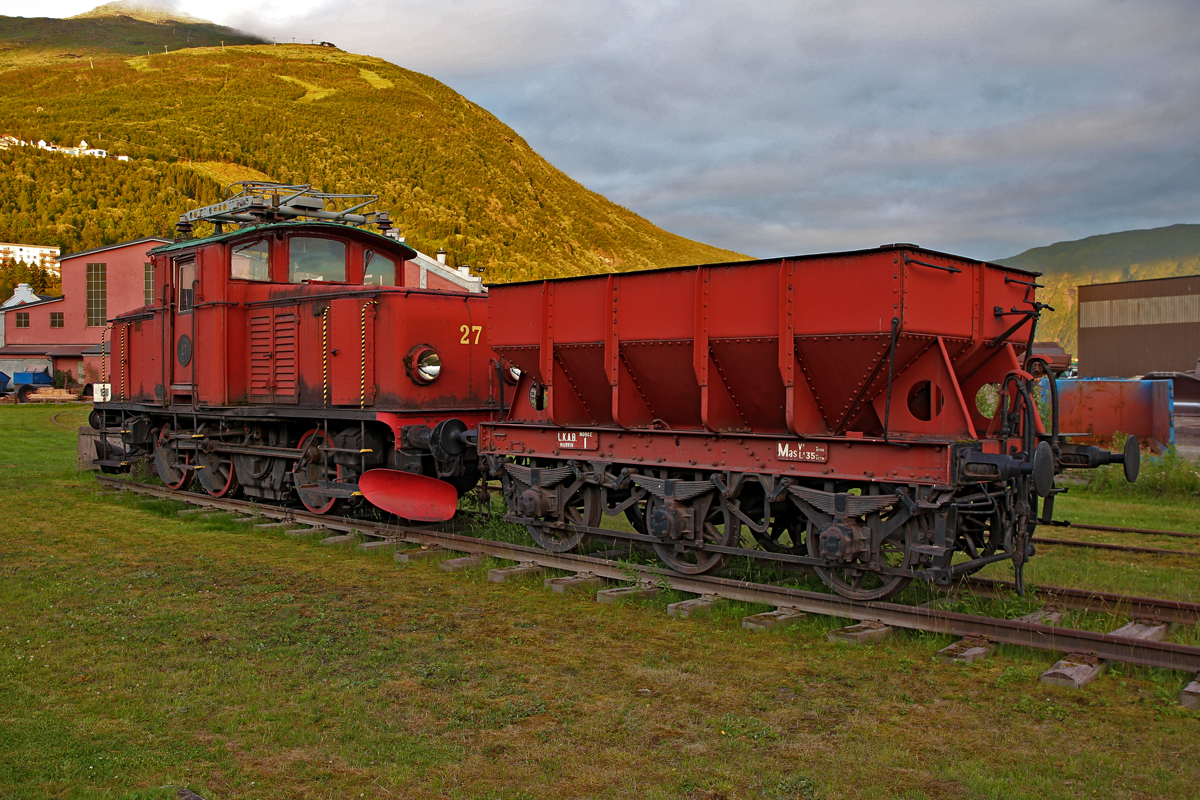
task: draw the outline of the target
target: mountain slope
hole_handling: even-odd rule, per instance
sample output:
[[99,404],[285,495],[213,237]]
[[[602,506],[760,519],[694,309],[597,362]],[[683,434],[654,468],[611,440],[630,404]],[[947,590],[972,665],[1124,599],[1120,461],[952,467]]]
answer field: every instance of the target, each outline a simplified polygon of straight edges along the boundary
[[0,69],[11,69],[38,64],[74,62],[86,67],[91,59],[164,52],[164,46],[172,51],[183,48],[256,44],[264,42],[262,38],[182,15],[182,20],[166,19],[171,15],[147,13],[134,4],[110,3],[78,17],[67,19],[11,17],[0,16]]
[[1013,257],[997,260],[1002,264],[1043,273],[1046,287],[1038,293],[1040,299],[1054,307],[1056,312],[1045,314],[1039,328],[1039,340],[1055,339],[1071,353],[1077,353],[1077,286],[1093,284],[1200,274],[1200,225],[1180,224],[1167,227],[1105,234],[1031,249]]
[[[388,211],[411,243],[428,253],[445,246],[453,262],[488,267],[488,280],[507,280],[729,260],[741,256],[673,235],[579,185],[540,157],[518,135],[483,109],[433,79],[380,60],[325,47],[289,45],[189,49],[85,65],[42,66],[0,73],[0,132],[56,142],[76,142],[82,138],[111,151],[159,163],[223,162],[259,171],[283,182],[310,183],[326,191],[380,193],[379,209]],[[174,220],[160,220],[164,231]]]

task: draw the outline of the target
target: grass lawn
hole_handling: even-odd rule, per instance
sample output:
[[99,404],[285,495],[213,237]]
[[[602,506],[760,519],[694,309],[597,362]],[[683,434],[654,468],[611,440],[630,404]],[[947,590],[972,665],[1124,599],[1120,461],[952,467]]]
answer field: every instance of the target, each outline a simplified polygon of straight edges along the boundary
[[[909,632],[864,649],[826,643],[825,634],[839,622],[814,616],[781,633],[743,632],[737,620],[757,608],[729,603],[710,618],[680,621],[664,616],[666,597],[615,607],[548,593],[538,584],[488,585],[483,570],[448,576],[428,562],[405,567],[387,559],[249,531],[228,522],[180,519],[175,505],[96,496],[93,477],[74,472],[75,432],[87,410],[56,408],[6,405],[0,408],[0,633],[0,798],[170,798],[183,785],[211,800],[223,798],[990,798],[1195,798],[1200,781],[1196,713],[1180,709],[1175,698],[1190,675],[1120,668],[1080,691],[1041,687],[1036,678],[1056,657],[1010,647],[971,668],[940,665],[930,657],[951,638]],[[1047,563],[1082,556],[1045,551]]]

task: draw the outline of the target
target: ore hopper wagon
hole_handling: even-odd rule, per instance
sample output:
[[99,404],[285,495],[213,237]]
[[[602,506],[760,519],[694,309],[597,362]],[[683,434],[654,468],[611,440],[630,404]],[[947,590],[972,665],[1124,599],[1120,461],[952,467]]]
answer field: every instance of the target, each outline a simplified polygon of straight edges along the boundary
[[506,417],[480,425],[478,447],[488,472],[502,479],[511,520],[524,523],[540,546],[557,552],[576,548],[592,535],[630,539],[652,547],[670,568],[687,573],[712,572],[737,553],[810,566],[835,591],[858,600],[891,597],[916,576],[941,583],[995,561],[1012,561],[1019,581],[1039,512],[1050,517],[1055,475],[1064,468],[1127,461],[1127,475],[1136,475],[1136,441],[1122,455],[1068,444],[1057,437],[1056,408],[1044,421],[1032,397],[1044,364],[1028,355],[1040,310],[1034,274],[902,244],[873,250],[494,286],[490,290],[488,340],[493,350],[521,371]]

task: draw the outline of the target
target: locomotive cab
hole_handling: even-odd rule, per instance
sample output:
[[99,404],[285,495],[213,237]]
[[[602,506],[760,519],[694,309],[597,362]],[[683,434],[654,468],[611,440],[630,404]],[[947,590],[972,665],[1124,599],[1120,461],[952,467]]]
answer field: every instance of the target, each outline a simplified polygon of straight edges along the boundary
[[[460,495],[479,480],[470,431],[499,414],[501,403],[495,357],[486,343],[487,296],[461,287],[430,272],[417,251],[393,237],[387,215],[330,210],[331,206],[362,198],[315,193],[308,188],[246,183],[235,199],[184,215],[176,242],[151,250],[156,302],[111,321],[111,402],[97,404],[96,422],[105,432],[98,453],[101,467],[124,470],[140,457],[152,458],[158,476],[172,488],[186,488],[195,480],[212,496],[244,495],[273,502],[299,501],[312,512],[326,513],[345,502],[363,504],[357,477],[377,467],[446,482]],[[193,222],[213,223],[213,234],[193,239]],[[449,441],[445,422],[459,438]]]

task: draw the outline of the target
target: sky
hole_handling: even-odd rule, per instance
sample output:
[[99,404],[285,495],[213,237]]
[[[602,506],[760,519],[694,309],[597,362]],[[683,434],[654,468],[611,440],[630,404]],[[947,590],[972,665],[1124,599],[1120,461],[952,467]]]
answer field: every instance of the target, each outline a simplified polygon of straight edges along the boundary
[[[487,109],[521,135],[535,150],[578,182],[677,234],[758,257],[854,249],[901,241],[987,260],[1014,255],[1028,248],[1107,232],[1200,222],[1200,4],[1192,0],[746,0],[377,0],[355,3],[344,0],[176,0],[158,4],[282,41],[325,40],[430,75]],[[70,16],[100,4],[83,0],[38,0],[37,15]],[[30,15],[28,3],[0,0],[0,15]]]

